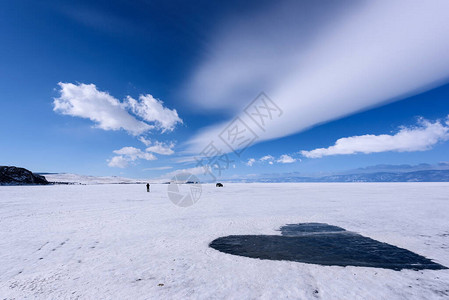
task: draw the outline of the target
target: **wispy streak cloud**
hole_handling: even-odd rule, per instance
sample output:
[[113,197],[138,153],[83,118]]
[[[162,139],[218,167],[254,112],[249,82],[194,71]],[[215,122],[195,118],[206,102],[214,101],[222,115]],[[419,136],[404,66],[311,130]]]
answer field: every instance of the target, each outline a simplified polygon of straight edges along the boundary
[[[297,21],[296,14],[303,11],[300,2],[286,2],[278,9],[248,18],[229,27],[226,34],[217,33],[217,41],[211,55],[198,68],[191,78],[189,94],[199,108],[227,110],[241,117],[244,122],[251,124],[251,120],[239,110],[262,90],[274,100],[284,112],[281,118],[272,122],[264,131],[253,128],[259,136],[258,142],[290,135],[322,123],[406,97],[439,85],[449,79],[449,36],[446,31],[449,26],[449,1],[372,1],[357,5],[345,3],[339,18],[330,18],[330,22],[319,22],[320,10],[310,10],[311,17],[305,18],[307,22]],[[191,152],[199,151],[222,131],[226,123],[214,125],[201,131],[189,141]],[[262,30],[265,34],[253,34]],[[221,145],[224,151],[228,150],[225,145]]]

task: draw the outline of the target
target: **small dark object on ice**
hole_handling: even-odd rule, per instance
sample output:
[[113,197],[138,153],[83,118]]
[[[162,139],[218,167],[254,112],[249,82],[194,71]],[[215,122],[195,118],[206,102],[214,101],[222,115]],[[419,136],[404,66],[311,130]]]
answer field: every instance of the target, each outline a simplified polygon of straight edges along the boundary
[[147,192],[150,192],[150,184],[148,183],[146,184]]
[[162,286],[161,287],[165,285],[163,283],[159,283],[158,286]]
[[221,183],[216,183],[216,187],[223,187],[223,184]]

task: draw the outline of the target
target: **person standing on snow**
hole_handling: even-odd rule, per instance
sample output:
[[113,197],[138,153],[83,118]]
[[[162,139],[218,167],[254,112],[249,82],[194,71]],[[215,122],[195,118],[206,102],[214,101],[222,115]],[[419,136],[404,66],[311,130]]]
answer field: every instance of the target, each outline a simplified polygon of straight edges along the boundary
[[150,192],[150,184],[148,183],[146,184],[147,192]]

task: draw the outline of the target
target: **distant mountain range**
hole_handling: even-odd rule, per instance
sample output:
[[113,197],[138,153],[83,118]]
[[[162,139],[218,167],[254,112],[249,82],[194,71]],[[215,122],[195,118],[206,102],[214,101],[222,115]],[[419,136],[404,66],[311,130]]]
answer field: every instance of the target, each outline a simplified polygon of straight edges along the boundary
[[238,182],[449,182],[449,163],[444,162],[434,165],[429,164],[409,165],[379,165],[338,172],[332,174],[314,175],[304,175],[300,173],[270,174],[266,174],[258,176],[248,177],[238,180],[230,180]]
[[370,173],[350,174],[334,175],[319,177],[309,177],[291,176],[271,178],[243,179],[239,182],[449,182],[449,170],[429,170],[427,171],[401,172],[380,172]]
[[[379,165],[332,173],[322,174],[302,174],[298,172],[278,174],[271,174],[251,175],[220,181],[227,182],[269,182],[273,183],[290,182],[449,182],[449,163],[444,162],[434,165],[429,164],[409,165]],[[152,183],[167,183],[160,180],[143,180],[112,176],[102,177],[81,175],[65,173],[34,173],[23,168],[2,166],[0,169],[0,185],[48,184],[140,184],[149,182]]]
[[383,164],[361,168],[350,170],[343,172],[339,172],[342,174],[346,173],[347,174],[374,173],[372,172],[412,172],[416,171],[437,170],[449,170],[449,163],[445,162],[441,162],[433,165],[431,164],[423,163],[416,165],[410,165],[406,164],[398,165],[393,165]]

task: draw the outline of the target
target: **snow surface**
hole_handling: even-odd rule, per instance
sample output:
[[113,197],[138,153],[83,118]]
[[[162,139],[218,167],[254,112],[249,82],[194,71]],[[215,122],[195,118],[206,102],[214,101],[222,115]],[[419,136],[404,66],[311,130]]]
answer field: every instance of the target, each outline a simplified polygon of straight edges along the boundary
[[279,227],[291,223],[318,222],[339,226],[377,240],[401,247],[425,256],[449,267],[449,183],[300,183],[253,184],[226,184],[222,189],[210,184],[203,185],[202,198],[192,207],[180,208],[172,204],[167,197],[167,184],[152,185],[152,193],[147,193],[144,185],[64,185],[42,186],[0,186],[0,298],[79,299],[274,299],[449,299],[449,270],[397,271],[376,268],[325,266],[283,261],[262,260],[225,254],[208,247],[209,242],[221,236],[247,234],[280,234]]

